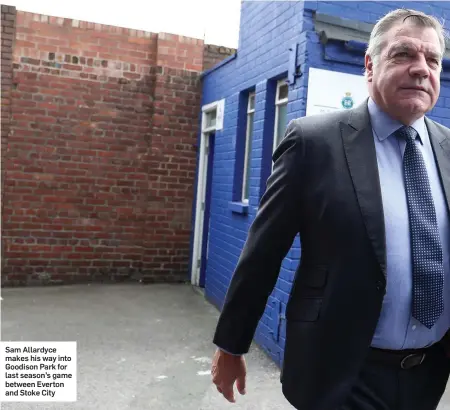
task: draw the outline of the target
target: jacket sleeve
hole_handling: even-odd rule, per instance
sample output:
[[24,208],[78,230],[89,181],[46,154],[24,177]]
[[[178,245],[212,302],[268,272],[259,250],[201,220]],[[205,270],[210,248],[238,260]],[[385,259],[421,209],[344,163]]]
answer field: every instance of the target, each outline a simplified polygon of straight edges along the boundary
[[233,354],[244,354],[248,352],[259,321],[265,309],[267,301],[277,281],[282,262],[290,248],[296,235],[299,231],[299,226],[301,210],[300,201],[302,187],[300,183],[305,159],[305,147],[297,120],[289,122],[283,140],[273,154],[273,171],[267,182],[266,190],[261,199],[258,212],[249,230],[248,236],[231,280],[214,335],[213,343],[223,350]]

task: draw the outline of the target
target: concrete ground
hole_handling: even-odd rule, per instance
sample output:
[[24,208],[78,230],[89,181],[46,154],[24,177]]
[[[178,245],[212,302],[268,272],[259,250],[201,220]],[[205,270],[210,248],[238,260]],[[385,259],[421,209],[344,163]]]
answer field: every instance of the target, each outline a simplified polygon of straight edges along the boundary
[[[5,410],[43,409],[48,410],[80,409],[87,410],[165,410],[172,409],[195,410],[286,410],[293,409],[282,395],[279,380],[279,369],[254,345],[247,357],[248,372],[247,395],[243,397],[236,393],[237,403],[231,405],[219,394],[211,382],[210,363],[214,348],[211,341],[218,316],[218,310],[207,302],[201,294],[188,285],[82,285],[78,286],[6,289],[2,289],[1,330],[1,341],[78,341],[78,401],[74,403],[2,403],[1,408]],[[450,410],[450,391],[444,399],[438,410]]]
[[54,287],[2,289],[1,330],[1,341],[77,341],[78,369],[78,401],[73,403],[19,403],[13,402],[3,403],[1,409],[8,410],[44,409],[49,410],[79,409],[86,410],[167,410],[172,409],[195,410],[223,410],[227,409],[246,410],[287,410],[292,408],[282,395],[279,380],[279,369],[257,347],[253,347],[247,358],[248,372],[247,396],[241,396],[236,392],[237,402],[231,405],[219,394],[211,382],[210,367],[214,346],[211,341],[218,316],[218,310],[208,303],[201,294],[188,285],[89,285]]

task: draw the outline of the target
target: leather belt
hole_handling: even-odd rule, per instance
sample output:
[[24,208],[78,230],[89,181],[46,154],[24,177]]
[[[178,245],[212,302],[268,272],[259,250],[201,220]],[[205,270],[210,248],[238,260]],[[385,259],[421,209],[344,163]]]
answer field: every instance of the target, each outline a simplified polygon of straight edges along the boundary
[[431,347],[420,349],[398,350],[389,350],[374,348],[370,348],[368,358],[369,361],[380,362],[407,370],[415,367],[421,365],[434,348],[435,345]]

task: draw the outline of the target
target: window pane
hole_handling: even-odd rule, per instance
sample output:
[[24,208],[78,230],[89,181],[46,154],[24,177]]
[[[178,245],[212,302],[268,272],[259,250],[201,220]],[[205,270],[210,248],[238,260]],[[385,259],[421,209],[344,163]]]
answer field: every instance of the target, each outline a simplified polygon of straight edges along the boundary
[[284,137],[287,125],[287,104],[282,104],[277,107],[278,109],[278,114],[277,135],[277,141],[276,146],[278,146],[281,141]]
[[278,100],[282,100],[283,99],[288,98],[288,85],[286,84],[284,84],[280,86],[279,91],[279,95]]
[[249,98],[249,110],[254,110],[255,106],[255,95],[253,94],[251,94]]
[[248,200],[249,196],[250,186],[249,188],[250,182],[250,163],[252,147],[253,128],[253,124],[254,114],[252,113],[247,116],[248,126],[248,131],[246,139],[246,147],[244,164],[243,198]]
[[216,125],[216,110],[207,113],[206,127],[208,127],[208,128]]

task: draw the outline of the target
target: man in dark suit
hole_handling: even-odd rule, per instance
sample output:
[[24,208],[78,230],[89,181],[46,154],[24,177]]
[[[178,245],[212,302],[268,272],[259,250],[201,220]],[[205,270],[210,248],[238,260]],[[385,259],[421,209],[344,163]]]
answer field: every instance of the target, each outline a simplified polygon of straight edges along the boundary
[[450,326],[450,235],[449,214],[450,192],[450,130],[425,117],[435,104],[440,92],[440,74],[445,46],[442,27],[436,19],[416,11],[396,10],[385,16],[374,27],[365,59],[366,75],[370,99],[354,109],[297,119],[288,125],[285,137],[273,155],[274,168],[230,285],[214,337],[217,347],[212,366],[213,382],[227,400],[234,402],[234,383],[241,394],[245,392],[246,368],[244,354],[248,352],[257,325],[276,282],[281,264],[296,235],[300,235],[302,254],[286,309],[286,341],[281,380],[284,395],[292,405],[301,410],[435,410],[445,389],[450,369],[442,341]]

